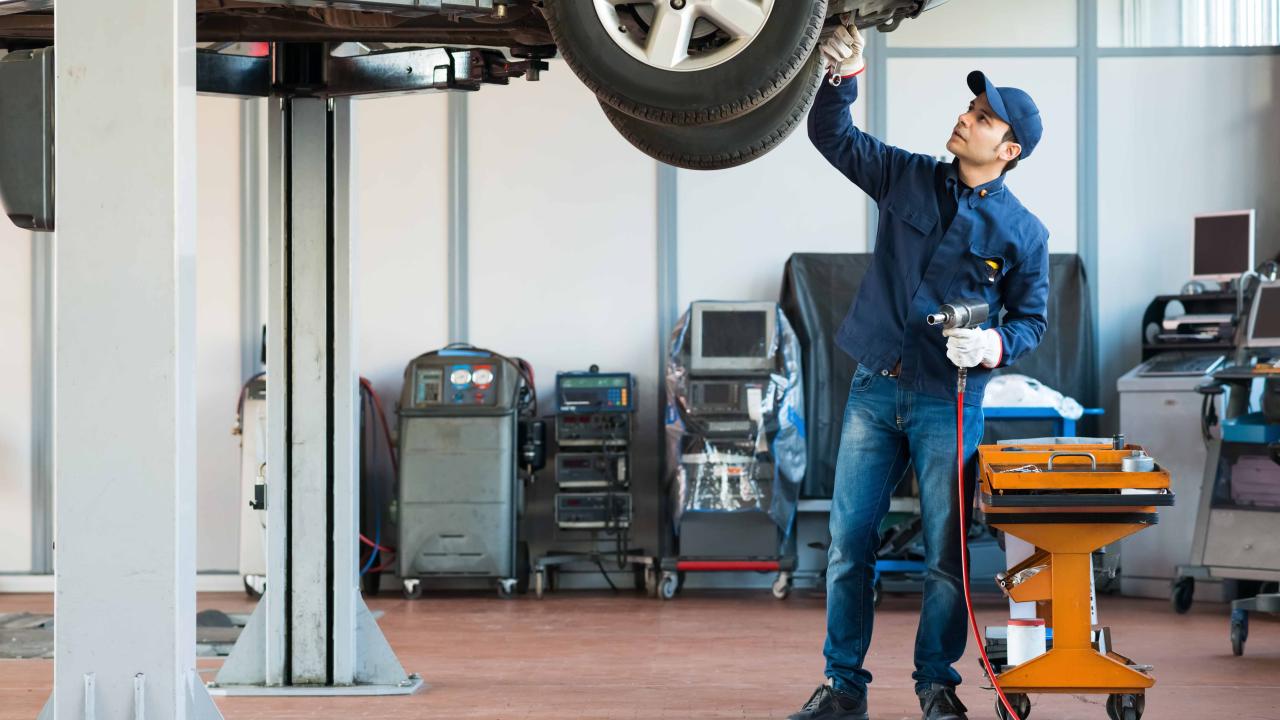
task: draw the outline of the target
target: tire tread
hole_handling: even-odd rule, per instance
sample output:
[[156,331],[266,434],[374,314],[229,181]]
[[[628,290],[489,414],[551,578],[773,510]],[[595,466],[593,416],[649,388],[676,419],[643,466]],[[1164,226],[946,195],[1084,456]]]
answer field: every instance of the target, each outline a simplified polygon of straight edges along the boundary
[[[605,114],[618,132],[634,146],[646,154],[662,162],[680,168],[696,170],[717,170],[740,166],[769,152],[789,136],[803,121],[812,104],[822,79],[821,73],[816,78],[796,77],[793,82],[807,82],[808,86],[799,101],[795,103],[783,121],[768,135],[731,152],[717,152],[705,154],[694,154],[676,151],[650,141],[641,122],[619,112],[602,101]],[[708,127],[707,132],[715,132],[716,128]]]
[[[697,110],[680,112],[640,104],[613,91],[591,73],[589,63],[578,55],[568,44],[557,40],[557,47],[565,62],[586,86],[604,103],[630,116],[653,123],[669,125],[703,125],[721,122],[743,115],[765,103],[789,84],[799,73],[815,48],[826,19],[827,1],[812,2],[803,37],[804,40],[758,91],[735,101]],[[544,0],[543,13],[552,34],[557,39],[563,36],[556,8],[559,2],[577,2],[583,0]]]

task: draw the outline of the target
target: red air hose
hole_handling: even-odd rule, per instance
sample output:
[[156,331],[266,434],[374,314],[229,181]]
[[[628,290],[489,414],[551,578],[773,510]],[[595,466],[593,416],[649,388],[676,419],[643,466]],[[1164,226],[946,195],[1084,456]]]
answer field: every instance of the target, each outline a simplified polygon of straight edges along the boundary
[[957,390],[957,452],[960,541],[963,587],[969,622],[972,628],[985,669],[1005,709],[1013,720],[1021,720],[1002,690],[987,654],[984,640],[975,616],[971,595],[968,551],[967,544],[968,537],[967,516],[965,503],[964,450],[963,417],[965,372],[961,370],[961,378]]

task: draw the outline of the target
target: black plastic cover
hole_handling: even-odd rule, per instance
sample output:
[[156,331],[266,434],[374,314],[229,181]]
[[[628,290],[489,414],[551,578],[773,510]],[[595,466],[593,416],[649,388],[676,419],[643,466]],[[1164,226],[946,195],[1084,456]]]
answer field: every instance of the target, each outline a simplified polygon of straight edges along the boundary
[[[873,256],[869,254],[838,254],[796,253],[786,263],[779,301],[801,344],[806,406],[808,465],[801,491],[802,498],[831,498],[834,483],[836,458],[849,382],[857,363],[834,344],[836,332],[857,293]],[[1028,375],[1089,407],[1097,403],[1092,305],[1082,260],[1075,254],[1051,254],[1050,263],[1049,325],[1040,346],[1012,367],[1001,371]],[[1051,435],[1046,426],[1023,422],[991,421],[986,424],[985,443],[1001,438]]]

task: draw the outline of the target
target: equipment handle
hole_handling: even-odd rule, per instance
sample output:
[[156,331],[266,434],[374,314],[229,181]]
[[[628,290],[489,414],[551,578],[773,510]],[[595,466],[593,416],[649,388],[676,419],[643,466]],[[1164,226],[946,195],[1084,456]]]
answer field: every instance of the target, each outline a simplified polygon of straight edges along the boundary
[[1050,455],[1047,466],[1047,470],[1051,472],[1054,468],[1053,464],[1055,458],[1073,456],[1090,458],[1091,464],[1091,471],[1097,471],[1097,460],[1093,453],[1080,451],[1067,452],[1055,452]]

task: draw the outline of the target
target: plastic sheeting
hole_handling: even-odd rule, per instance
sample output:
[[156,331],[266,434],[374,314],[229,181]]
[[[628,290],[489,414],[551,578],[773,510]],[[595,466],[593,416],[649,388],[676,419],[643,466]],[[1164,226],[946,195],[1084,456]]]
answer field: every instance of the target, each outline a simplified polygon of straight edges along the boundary
[[[802,348],[807,415],[808,461],[801,496],[808,498],[830,498],[834,486],[835,466],[850,379],[857,362],[835,345],[835,334],[857,292],[874,256],[870,254],[835,254],[793,253],[785,268],[780,303],[793,326]],[[1077,255],[1057,254],[1050,255],[1049,325],[1040,346],[1012,367],[995,373],[1013,372],[1033,377],[1088,406],[1096,403],[1098,392],[1093,335],[1093,312],[1083,263]],[[991,438],[1022,437],[1043,431],[1022,423],[987,421],[985,443]],[[1083,419],[1087,429],[1092,419]]]
[[777,328],[771,353],[775,359],[775,371],[759,378],[760,390],[748,390],[747,397],[756,432],[734,437],[709,437],[704,421],[689,414],[690,382],[690,311],[685,311],[671,334],[665,371],[666,411],[665,419],[666,475],[673,508],[673,526],[677,533],[685,512],[721,512],[766,511],[784,533],[791,528],[807,463],[804,396],[800,344],[782,309],[776,307]]
[[1065,418],[1078,421],[1083,415],[1083,408],[1075,399],[1068,397],[1033,378],[1021,374],[1008,373],[993,378],[986,387],[983,405],[990,407],[1050,407],[1055,409]]

